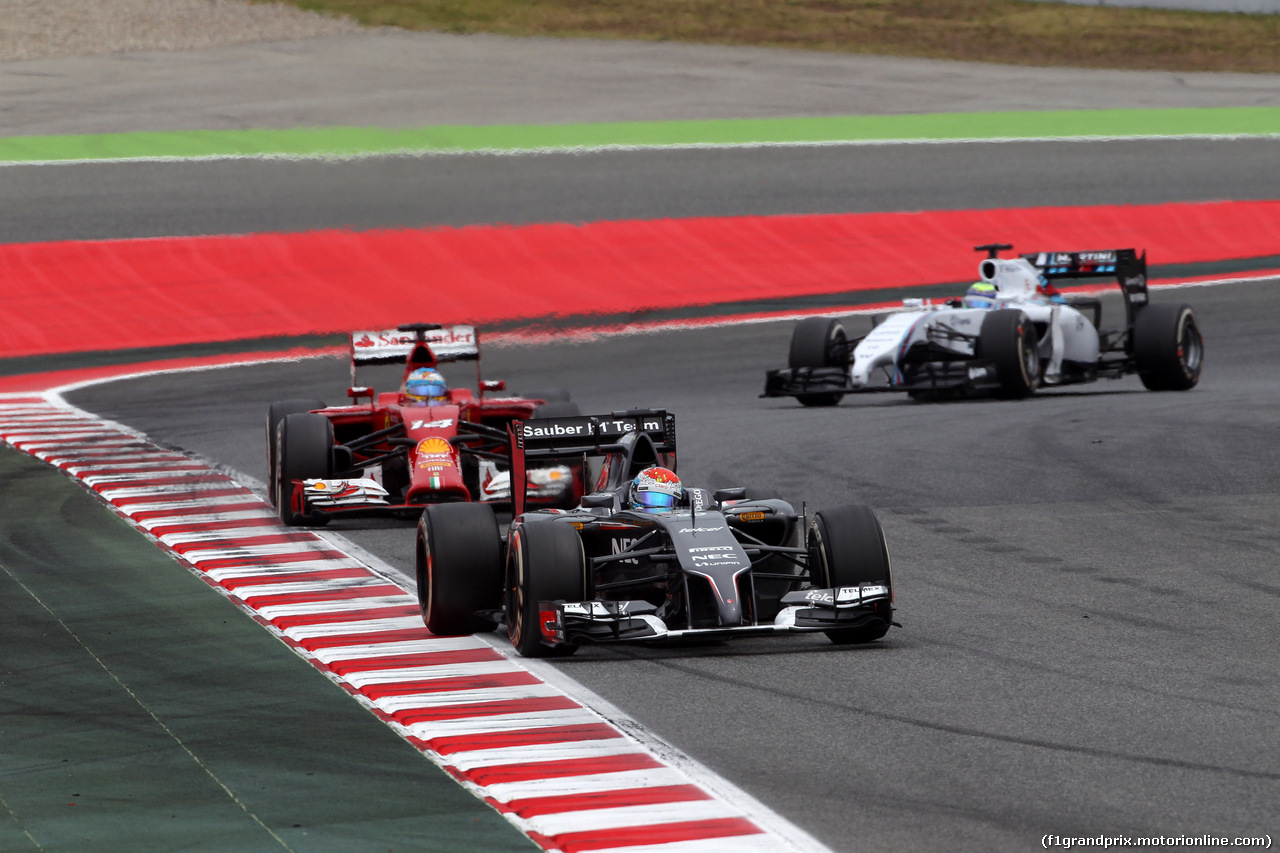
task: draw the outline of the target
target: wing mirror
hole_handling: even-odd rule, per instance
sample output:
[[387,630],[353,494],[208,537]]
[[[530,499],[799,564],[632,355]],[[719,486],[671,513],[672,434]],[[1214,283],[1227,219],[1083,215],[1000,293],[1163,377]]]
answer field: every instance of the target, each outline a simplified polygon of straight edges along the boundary
[[502,391],[506,389],[505,381],[501,380],[485,380],[480,383],[480,392]]
[[742,500],[746,498],[746,487],[732,487],[719,489],[714,492],[714,499],[718,504],[722,504],[727,501]]

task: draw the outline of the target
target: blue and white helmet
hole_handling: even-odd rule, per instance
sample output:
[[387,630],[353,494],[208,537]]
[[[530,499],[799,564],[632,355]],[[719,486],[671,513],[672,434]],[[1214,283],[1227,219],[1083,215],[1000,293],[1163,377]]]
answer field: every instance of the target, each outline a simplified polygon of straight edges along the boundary
[[963,305],[967,308],[978,308],[989,309],[996,305],[997,291],[995,285],[989,282],[980,281],[973,284],[966,293],[963,299]]
[[406,379],[402,391],[402,405],[423,406],[448,402],[449,389],[442,375],[436,370],[429,368],[419,368],[410,373]]

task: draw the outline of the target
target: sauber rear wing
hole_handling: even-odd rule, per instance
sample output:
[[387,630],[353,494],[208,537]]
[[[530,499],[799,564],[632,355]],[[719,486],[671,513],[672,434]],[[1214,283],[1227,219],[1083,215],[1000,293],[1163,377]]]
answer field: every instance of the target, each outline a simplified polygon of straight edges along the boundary
[[1066,252],[1044,252],[1021,255],[1039,269],[1042,275],[1049,281],[1069,279],[1114,278],[1120,284],[1125,303],[1127,326],[1131,327],[1138,311],[1148,304],[1146,252],[1139,256],[1134,248],[1109,250]]
[[676,448],[675,416],[667,411],[642,409],[617,412],[601,415],[586,415],[512,421],[508,426],[510,448],[512,495],[514,515],[524,513],[527,487],[526,460],[583,456],[602,456],[623,449],[618,440],[629,434],[643,434],[650,439],[658,453],[674,452]]

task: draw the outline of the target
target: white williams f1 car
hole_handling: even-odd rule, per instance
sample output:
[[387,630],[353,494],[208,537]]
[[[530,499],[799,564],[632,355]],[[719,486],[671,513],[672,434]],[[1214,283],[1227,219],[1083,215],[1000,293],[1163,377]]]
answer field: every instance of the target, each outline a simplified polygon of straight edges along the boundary
[[[888,390],[906,391],[914,398],[936,398],[988,391],[1009,398],[1026,397],[1042,386],[1060,386],[1137,373],[1148,390],[1186,390],[1196,386],[1201,372],[1203,343],[1194,309],[1187,304],[1150,304],[1144,256],[1132,249],[1034,253],[1011,259],[999,258],[998,251],[1013,248],[1003,243],[975,247],[989,253],[979,266],[981,280],[965,296],[934,305],[904,299],[905,310],[887,314],[865,337],[850,340],[840,320],[815,316],[802,321],[793,332],[788,369],[767,372],[764,397],[793,396],[807,406],[836,405],[846,393]],[[1126,322],[1120,330],[1100,331],[1101,303],[1096,297],[1060,295],[1054,281],[1114,277],[1122,290]]]

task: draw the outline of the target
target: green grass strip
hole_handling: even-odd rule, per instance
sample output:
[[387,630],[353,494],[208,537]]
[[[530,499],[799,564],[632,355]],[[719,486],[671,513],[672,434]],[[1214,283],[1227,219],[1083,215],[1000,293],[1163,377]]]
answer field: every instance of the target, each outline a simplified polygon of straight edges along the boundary
[[1132,137],[1137,136],[1280,136],[1280,107],[1233,108],[955,113],[904,115],[540,125],[445,126],[405,129],[338,127],[273,130],[225,130],[16,137],[0,137],[0,163],[168,158],[262,157],[356,157],[405,152],[531,151],[575,148],[777,144],[837,144],[889,140],[940,141],[964,139]]

